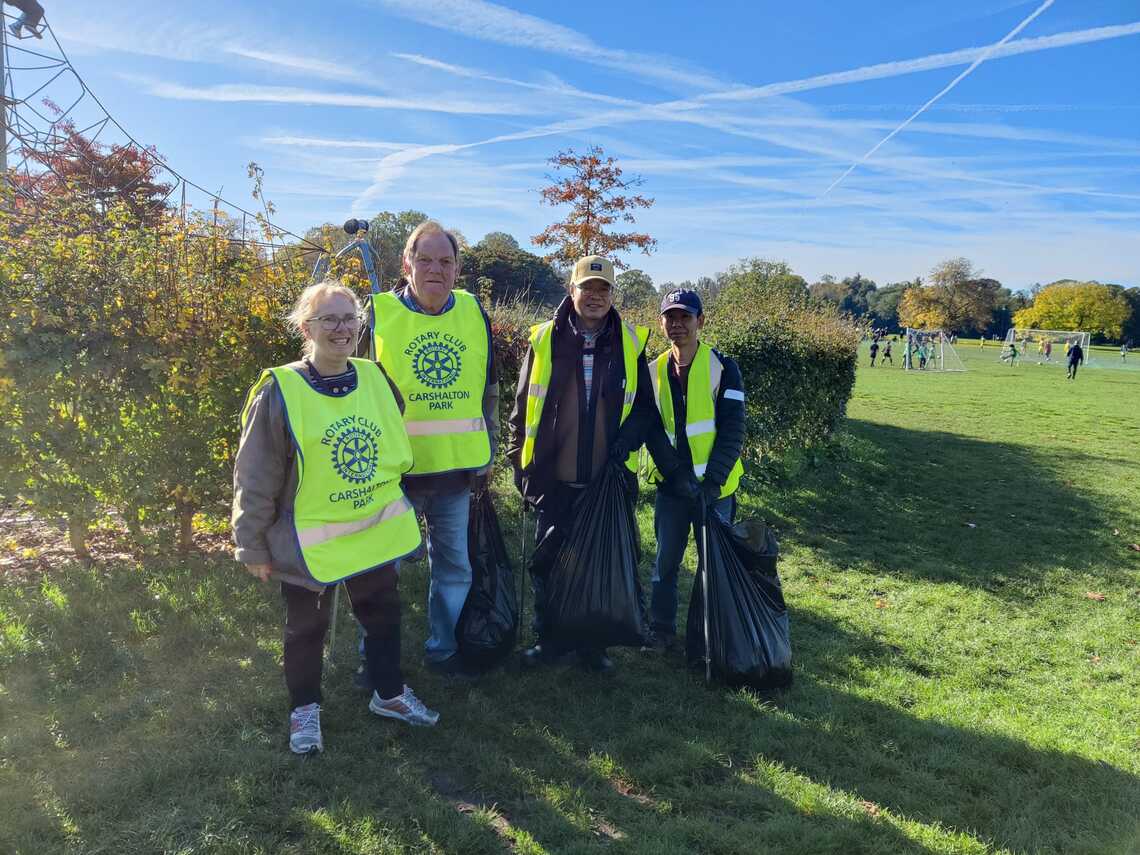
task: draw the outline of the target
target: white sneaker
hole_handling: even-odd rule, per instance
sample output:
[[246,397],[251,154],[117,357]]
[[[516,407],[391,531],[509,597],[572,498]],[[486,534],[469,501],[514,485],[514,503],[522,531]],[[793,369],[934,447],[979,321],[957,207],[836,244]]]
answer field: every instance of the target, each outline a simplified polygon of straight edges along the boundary
[[439,718],[439,713],[429,709],[417,698],[411,688],[405,685],[401,694],[391,699],[385,700],[380,697],[378,692],[374,691],[369,704],[370,711],[379,716],[393,718],[416,726],[434,726]]
[[293,753],[304,754],[319,752],[323,750],[323,742],[320,727],[320,707],[316,702],[293,709],[290,718],[290,748]]

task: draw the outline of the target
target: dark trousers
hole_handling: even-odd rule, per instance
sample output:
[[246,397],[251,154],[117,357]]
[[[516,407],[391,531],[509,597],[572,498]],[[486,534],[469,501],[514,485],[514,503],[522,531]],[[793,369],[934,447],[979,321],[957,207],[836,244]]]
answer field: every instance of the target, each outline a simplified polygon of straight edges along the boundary
[[1071,379],[1075,379],[1077,372],[1079,364],[1078,362],[1070,362],[1068,365],[1068,374],[1067,376]]
[[[372,684],[383,698],[391,698],[403,692],[403,677],[400,667],[400,604],[395,564],[389,564],[346,580],[344,584],[355,616],[366,631],[364,643],[366,664]],[[286,605],[286,620],[284,636],[284,671],[292,708],[321,702],[322,651],[331,616],[332,587],[319,592],[282,582],[281,588]]]
[[[655,530],[657,541],[657,553],[653,571],[650,615],[652,631],[658,636],[665,638],[675,636],[678,605],[678,573],[691,531],[697,534],[698,559],[703,551],[699,535],[701,524],[699,510],[692,501],[675,497],[659,487],[657,492],[655,506]],[[709,510],[731,526],[735,516],[736,502],[734,494],[717,500]]]

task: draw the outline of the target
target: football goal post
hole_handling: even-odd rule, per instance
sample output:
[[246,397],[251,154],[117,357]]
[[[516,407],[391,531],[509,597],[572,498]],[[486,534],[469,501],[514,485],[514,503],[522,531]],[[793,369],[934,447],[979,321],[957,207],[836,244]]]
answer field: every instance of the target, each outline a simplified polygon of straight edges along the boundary
[[1025,328],[1012,328],[1007,332],[1002,353],[1008,353],[1011,345],[1017,348],[1019,361],[1032,361],[1039,364],[1065,366],[1068,361],[1068,354],[1073,345],[1079,344],[1083,353],[1085,366],[1092,364],[1091,337],[1087,332],[1059,330],[1049,330]]
[[965,366],[956,351],[949,336],[943,330],[920,330],[907,328],[905,336],[905,348],[903,356],[903,365],[906,370],[965,371]]

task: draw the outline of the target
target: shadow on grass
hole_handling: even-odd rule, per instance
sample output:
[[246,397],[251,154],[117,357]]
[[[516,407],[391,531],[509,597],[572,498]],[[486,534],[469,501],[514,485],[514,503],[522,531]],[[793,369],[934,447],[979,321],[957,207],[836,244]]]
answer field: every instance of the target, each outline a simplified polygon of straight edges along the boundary
[[[418,692],[444,714],[440,728],[407,729],[369,716],[344,664],[326,676],[325,755],[305,760],[287,753],[279,653],[281,611],[276,591],[254,584],[227,562],[209,562],[191,571],[176,564],[61,570],[47,582],[0,588],[0,610],[21,620],[23,641],[7,635],[0,650],[1,798],[13,820],[0,826],[0,850],[13,852],[102,851],[258,851],[280,853],[348,853],[430,849],[468,853],[514,851],[750,852],[884,852],[981,851],[991,844],[1018,851],[1123,852],[1135,843],[1140,780],[1124,771],[1072,755],[911,715],[906,697],[893,704],[862,697],[859,670],[846,657],[928,679],[901,651],[806,612],[792,615],[798,649],[797,684],[787,694],[765,700],[740,692],[706,689],[674,660],[619,653],[620,672],[609,681],[566,668],[521,675],[500,670],[471,687],[424,674],[416,664],[423,615],[406,622],[405,661]],[[426,593],[419,570],[403,579],[405,601],[420,601]],[[336,655],[351,663],[351,633],[344,633]]]
[[1121,547],[1111,536],[1112,523],[1088,495],[1053,473],[1053,467],[1070,457],[1075,465],[1087,459],[1087,453],[1051,450],[1048,456],[1034,454],[1024,446],[981,441],[938,431],[916,431],[851,419],[837,460],[800,474],[796,488],[780,492],[773,498],[761,490],[772,515],[797,541],[818,551],[837,565],[868,564],[899,575],[978,586],[996,592],[1017,592],[1043,583],[1042,568],[1060,567],[1094,573]]
[[[794,615],[799,634],[812,641],[797,667],[797,683],[788,693],[763,697],[702,686],[696,676],[676,673],[677,662],[624,656],[623,666],[648,670],[611,683],[568,671],[527,677],[524,685],[545,693],[547,712],[531,710],[529,720],[513,713],[513,744],[546,777],[597,781],[584,787],[594,802],[620,825],[637,809],[606,795],[607,787],[620,795],[641,794],[658,816],[638,822],[649,852],[674,840],[678,851],[764,851],[784,846],[790,851],[864,852],[945,851],[948,836],[958,844],[952,851],[1001,847],[1017,852],[1130,852],[1140,840],[1134,808],[1140,801],[1140,778],[1112,766],[1060,751],[1036,748],[1017,739],[925,719],[905,712],[912,699],[900,697],[897,707],[860,696],[861,685],[825,655],[831,649],[850,651],[861,660],[898,664],[897,650],[809,615]],[[878,817],[882,812],[942,831],[916,841]],[[849,816],[852,798],[868,815],[860,818]]]

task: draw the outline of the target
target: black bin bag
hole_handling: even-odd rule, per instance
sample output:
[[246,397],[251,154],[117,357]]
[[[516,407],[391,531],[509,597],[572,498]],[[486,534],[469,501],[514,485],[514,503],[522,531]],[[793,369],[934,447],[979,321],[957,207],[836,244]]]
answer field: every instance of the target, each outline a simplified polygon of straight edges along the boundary
[[[758,689],[782,688],[791,685],[791,651],[788,615],[776,569],[778,544],[770,529],[758,520],[743,520],[730,527],[711,512],[707,523],[709,607],[709,647],[711,651],[711,671],[718,679],[731,686],[746,686]],[[687,658],[691,666],[704,666],[705,651],[703,582],[699,571],[691,595],[687,620],[686,643]]]
[[485,489],[472,497],[468,530],[468,550],[473,572],[471,588],[460,615],[456,630],[458,649],[465,663],[476,668],[490,668],[512,651],[517,640],[519,617],[514,574],[508,556],[501,529],[489,491]]
[[546,600],[543,615],[543,640],[556,647],[577,648],[623,645],[638,646],[645,642],[647,624],[643,594],[637,571],[641,551],[633,505],[621,466],[610,462],[576,501],[571,522],[551,528],[538,545],[531,567],[533,573],[545,579]]

